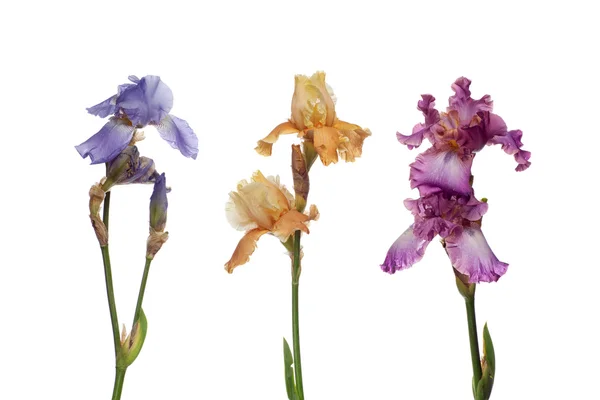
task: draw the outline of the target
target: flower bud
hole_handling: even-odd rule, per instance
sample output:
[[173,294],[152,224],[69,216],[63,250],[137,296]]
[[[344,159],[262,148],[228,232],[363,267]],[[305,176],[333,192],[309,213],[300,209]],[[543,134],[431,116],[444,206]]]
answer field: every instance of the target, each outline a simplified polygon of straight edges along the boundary
[[156,179],[153,192],[150,199],[150,234],[147,241],[147,257],[152,259],[168,239],[168,233],[164,231],[166,224],[168,203],[167,194],[169,190],[166,186],[166,178],[164,173],[156,177]]
[[299,212],[303,212],[305,208],[310,187],[309,177],[305,159],[299,145],[292,145],[292,168],[295,196],[295,207]]

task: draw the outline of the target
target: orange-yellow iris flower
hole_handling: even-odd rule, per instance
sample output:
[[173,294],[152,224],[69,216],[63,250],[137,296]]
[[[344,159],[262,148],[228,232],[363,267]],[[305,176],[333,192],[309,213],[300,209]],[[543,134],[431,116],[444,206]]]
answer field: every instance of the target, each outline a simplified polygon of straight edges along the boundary
[[337,118],[335,108],[336,99],[330,86],[325,83],[325,72],[317,72],[310,77],[302,75],[295,75],[295,88],[292,100],[291,117],[288,121],[277,126],[266,137],[259,141],[256,150],[260,155],[271,156],[273,143],[277,141],[280,135],[295,133],[306,141],[311,142],[324,165],[337,162],[339,157],[348,162],[352,162],[362,154],[362,148],[365,138],[372,134],[367,128],[363,130],[360,126],[342,121]]
[[233,227],[246,232],[238,244],[231,258],[225,265],[225,269],[230,273],[238,266],[246,263],[256,247],[256,243],[261,236],[267,233],[274,235],[284,243],[296,230],[309,233],[307,222],[318,219],[318,211],[315,205],[311,205],[308,215],[301,213],[294,208],[294,197],[279,181],[279,177],[266,177],[258,170],[253,174],[251,182],[244,180],[239,183],[236,191],[229,192],[230,199],[226,206],[227,219]]

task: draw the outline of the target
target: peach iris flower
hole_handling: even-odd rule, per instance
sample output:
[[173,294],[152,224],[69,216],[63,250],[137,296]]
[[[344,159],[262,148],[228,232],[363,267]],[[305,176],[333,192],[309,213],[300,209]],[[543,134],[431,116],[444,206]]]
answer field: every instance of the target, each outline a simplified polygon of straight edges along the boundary
[[342,121],[337,118],[335,108],[336,99],[330,86],[325,83],[325,72],[317,72],[310,77],[299,75],[295,75],[295,89],[292,100],[291,117],[288,121],[277,126],[266,137],[259,141],[255,149],[260,155],[271,156],[273,143],[277,141],[280,135],[296,133],[306,142],[312,143],[323,164],[327,165],[338,162],[338,154],[344,161],[352,162],[362,154],[362,146],[365,138],[372,134],[367,128],[363,130],[360,126]]
[[239,183],[236,191],[229,192],[230,199],[226,206],[227,219],[233,227],[246,232],[238,244],[231,258],[225,265],[225,269],[230,273],[238,266],[246,263],[256,247],[256,243],[262,235],[269,233],[277,237],[281,242],[285,242],[294,232],[298,230],[309,234],[308,221],[318,219],[319,214],[316,206],[312,205],[308,214],[301,213],[294,208],[294,197],[279,181],[278,177],[266,177],[258,170],[253,174],[251,182],[244,180]]

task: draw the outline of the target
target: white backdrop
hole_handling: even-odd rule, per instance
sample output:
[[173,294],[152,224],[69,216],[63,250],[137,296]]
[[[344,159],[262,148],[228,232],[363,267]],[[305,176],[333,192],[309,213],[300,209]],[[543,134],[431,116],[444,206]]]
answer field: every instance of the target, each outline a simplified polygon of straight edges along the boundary
[[[484,219],[484,232],[498,258],[511,266],[499,283],[479,285],[476,304],[480,332],[487,320],[496,347],[497,371],[492,399],[592,398],[597,395],[598,359],[598,248],[595,230],[599,225],[597,196],[599,135],[597,120],[599,86],[597,54],[599,31],[594,11],[586,3],[482,2],[399,2],[394,6],[378,2],[190,2],[114,1],[94,2],[39,1],[5,4],[0,25],[2,138],[0,148],[2,229],[0,235],[0,399],[109,399],[112,392],[114,360],[100,251],[87,216],[88,188],[103,176],[104,166],[90,166],[73,149],[105,124],[84,109],[111,96],[128,75],[158,74],[175,94],[173,114],[187,120],[200,138],[198,160],[185,159],[148,127],[139,152],[154,159],[172,188],[167,227],[171,237],[152,264],[144,305],[150,326],[143,351],[127,373],[122,399],[284,399],[282,336],[291,341],[290,262],[275,237],[264,236],[250,262],[229,275],[222,269],[242,235],[228,225],[223,208],[229,191],[256,169],[279,176],[290,187],[289,146],[297,140],[289,135],[275,145],[273,157],[263,158],[253,151],[256,141],[289,116],[294,75],[324,70],[338,98],[338,117],[371,129],[362,158],[353,164],[314,165],[309,203],[317,204],[322,215],[305,238],[300,308],[304,384],[306,399],[470,399],[471,368],[464,303],[456,290],[450,265],[441,246],[433,242],[422,261],[412,269],[390,276],[378,269],[390,245],[412,220],[401,200],[418,195],[408,187],[408,165],[422,149],[410,151],[396,141],[395,131],[408,132],[422,117],[415,107],[421,93],[432,93],[444,108],[453,81],[461,75],[471,78],[474,98],[489,93],[510,129],[523,129],[524,148],[532,152],[532,168],[516,174],[515,161],[498,147],[485,149],[474,159],[475,193],[489,198],[490,208]],[[116,187],[111,204],[111,247],[119,320],[130,324],[144,261],[150,186]]]

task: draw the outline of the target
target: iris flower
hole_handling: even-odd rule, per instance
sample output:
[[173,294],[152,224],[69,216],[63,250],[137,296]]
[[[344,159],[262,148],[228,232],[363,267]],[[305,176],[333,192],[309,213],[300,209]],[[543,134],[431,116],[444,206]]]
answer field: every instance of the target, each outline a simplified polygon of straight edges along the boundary
[[230,199],[226,205],[226,215],[230,224],[235,228],[246,232],[236,248],[231,258],[225,265],[225,269],[230,273],[238,266],[248,262],[250,256],[255,250],[258,239],[265,234],[269,233],[276,237],[283,243],[297,230],[309,234],[308,222],[317,219],[319,215],[316,206],[312,205],[308,214],[304,214],[296,210],[294,197],[279,181],[278,177],[265,177],[259,170],[253,174],[251,181],[242,180],[237,187],[237,191],[229,192]]
[[302,75],[295,75],[295,88],[292,100],[291,111],[291,117],[288,121],[278,125],[264,138],[259,141],[255,150],[261,155],[270,156],[272,152],[272,146],[278,139],[280,135],[295,133],[306,142],[312,144],[324,165],[337,162],[339,157],[348,162],[352,162],[362,154],[362,148],[365,138],[372,134],[367,128],[363,130],[360,126],[339,120],[336,114],[335,108],[336,98],[330,86],[325,83],[325,72],[317,72],[310,77]]
[[497,115],[492,113],[492,103],[489,94],[478,100],[471,99],[469,87],[471,82],[465,78],[460,78],[451,86],[455,93],[449,100],[449,107],[441,113],[434,108],[435,97],[424,94],[417,107],[425,115],[425,122],[415,125],[412,135],[407,136],[397,133],[397,139],[411,149],[420,146],[424,138],[429,139],[433,146],[418,156],[410,166],[410,180],[412,188],[418,188],[421,197],[417,200],[407,199],[404,203],[414,216],[414,222],[392,245],[381,267],[386,272],[392,274],[399,270],[408,268],[421,259],[429,243],[438,235],[442,238],[447,253],[455,269],[468,277],[470,283],[497,281],[507,270],[508,264],[499,261],[492,251],[481,230],[481,220],[488,208],[487,200],[483,201],[476,200],[472,186],[471,166],[475,154],[486,145],[500,144],[506,153],[513,155],[518,164],[515,170],[522,171],[529,167],[530,152],[521,149],[522,132],[518,130],[508,131],[505,122]]
[[488,94],[477,100],[470,98],[471,93],[469,89],[471,81],[464,77],[456,80],[452,87],[455,93],[449,100],[449,105],[445,112],[440,112],[434,108],[436,99],[428,94],[422,96],[422,100],[418,102],[418,108],[425,115],[425,122],[415,125],[412,134],[407,136],[397,132],[398,141],[411,149],[420,146],[425,137],[432,143],[432,147],[417,156],[416,161],[411,164],[410,178],[411,188],[419,188],[421,195],[440,190],[458,194],[469,195],[471,188],[470,182],[472,161],[476,153],[486,145],[500,144],[506,153],[513,155],[518,164],[515,170],[522,171],[529,167],[530,152],[522,150],[522,132],[518,130],[508,131],[506,124],[500,116],[492,113],[493,103]]
[[135,131],[149,125],[155,126],[161,137],[185,156],[195,159],[198,152],[198,138],[185,120],[169,114],[173,104],[173,95],[171,89],[156,76],[149,75],[140,79],[134,76],[129,76],[130,83],[119,85],[117,94],[98,104],[87,109],[89,113],[104,118],[111,115],[109,120],[100,131],[75,148],[84,159],[89,156],[93,164],[109,162],[125,149],[133,139]]

